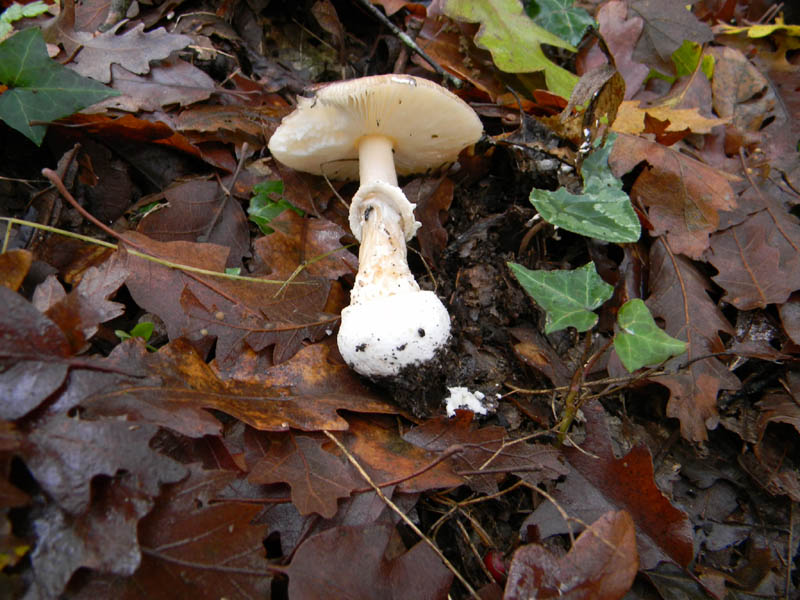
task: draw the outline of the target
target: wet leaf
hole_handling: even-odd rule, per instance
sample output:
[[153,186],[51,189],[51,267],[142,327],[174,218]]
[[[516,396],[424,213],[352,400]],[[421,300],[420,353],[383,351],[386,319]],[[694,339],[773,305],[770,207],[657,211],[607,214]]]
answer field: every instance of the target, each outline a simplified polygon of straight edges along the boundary
[[73,57],[74,70],[84,76],[107,83],[111,81],[111,64],[118,64],[133,73],[141,75],[150,72],[150,61],[165,59],[174,51],[180,50],[192,43],[192,39],[187,36],[167,32],[163,27],[145,32],[143,22],[119,36],[117,32],[124,23],[121,22],[109,30],[99,34],[66,29],[62,31],[60,38],[69,54],[79,50]]
[[519,0],[447,0],[444,10],[446,15],[454,19],[472,23],[481,22],[481,27],[475,37],[475,44],[490,51],[498,68],[509,73],[527,73],[544,71],[548,89],[564,98],[568,98],[578,78],[573,74],[552,62],[544,54],[540,45],[545,44],[574,51],[573,46],[535,23],[524,13]]
[[406,552],[399,549],[394,538],[397,534],[392,525],[376,524],[362,527],[335,527],[312,537],[305,541],[296,552],[288,569],[289,579],[289,597],[300,600],[334,596],[356,600],[365,600],[381,597],[403,600],[426,598],[433,600],[446,600],[453,576],[427,544],[420,542]]
[[703,43],[711,41],[713,35],[709,26],[699,21],[687,8],[687,4],[678,0],[633,0],[630,5],[630,10],[644,20],[645,25],[634,54],[634,59],[656,67],[669,65],[672,53],[680,47],[685,40]]
[[545,220],[555,225],[576,233],[605,241],[621,243],[637,241],[641,234],[641,226],[627,195],[622,189],[622,182],[614,176],[609,167],[609,157],[615,142],[611,135],[605,145],[597,149],[585,159],[582,166],[583,190],[581,194],[571,194],[564,186],[554,192],[534,188],[531,193],[530,200]]
[[624,304],[620,309],[617,316],[617,322],[621,331],[614,336],[614,347],[620,359],[627,370],[632,372],[644,366],[654,366],[673,356],[680,355],[686,351],[687,344],[670,336],[657,326],[644,302],[639,299],[632,299]]
[[545,332],[549,334],[573,326],[580,332],[586,331],[596,324],[598,317],[593,311],[612,296],[613,287],[602,280],[596,272],[594,264],[590,262],[580,268],[572,270],[534,271],[514,263],[507,263],[524,289],[546,312]]
[[[556,487],[555,498],[566,513],[585,522],[593,522],[610,510],[625,510],[632,516],[636,527],[636,539],[641,569],[654,568],[661,561],[671,561],[685,567],[693,558],[692,527],[686,514],[673,506],[655,485],[652,460],[649,450],[643,445],[636,446],[621,459],[614,456],[602,406],[595,402],[582,408],[587,420],[587,436],[580,449],[568,448],[563,451],[572,469],[564,482]],[[537,524],[543,539],[555,533],[564,533],[570,530],[553,505],[548,502],[536,509],[525,524]]]
[[706,257],[720,274],[711,278],[726,291],[723,300],[732,304],[742,311],[765,307],[769,304],[783,304],[795,290],[800,289],[800,226],[795,219],[774,205],[769,209],[750,216],[741,223],[714,235]]
[[144,596],[161,600],[169,597],[192,598],[199,600],[217,600],[221,597],[269,597],[271,581],[263,543],[268,527],[252,522],[261,508],[257,505],[231,501],[215,502],[236,480],[236,472],[221,470],[203,470],[198,464],[191,464],[189,477],[183,482],[168,487],[151,513],[140,522],[139,541],[143,551],[141,566],[131,578],[93,576],[75,597],[79,599],[112,598],[135,600]]
[[579,44],[587,28],[595,25],[594,19],[582,8],[574,6],[573,0],[535,0],[528,5],[527,11],[536,23],[560,38],[575,46]]
[[302,515],[316,513],[325,518],[332,518],[337,513],[337,499],[348,497],[359,484],[359,476],[349,462],[325,450],[322,446],[331,442],[323,435],[286,433],[260,433],[252,443],[256,444],[262,449],[261,456],[252,464],[248,465],[249,470],[248,481],[258,484],[287,483],[292,491],[292,501]]
[[[428,468],[440,457],[441,452],[431,452],[410,443],[402,438],[395,419],[387,417],[349,415],[348,419],[349,429],[340,436],[343,443],[370,475],[374,482],[381,483],[396,480],[403,480],[395,487],[399,493],[412,493],[445,488],[458,487],[464,483],[464,479],[454,473],[452,461],[441,462],[432,468]],[[419,475],[410,479],[405,479],[412,474],[424,470]],[[367,483],[362,480],[358,487],[365,487]]]
[[[317,374],[298,389],[280,386],[281,374],[266,373],[266,381],[253,379],[242,381],[220,379],[184,340],[178,340],[160,349],[158,353],[148,353],[141,344],[130,342],[120,346],[109,367],[118,363],[129,369],[140,368],[148,377],[132,377],[116,374],[100,375],[88,373],[74,382],[75,388],[69,389],[57,405],[63,411],[78,405],[83,406],[92,415],[125,416],[128,420],[165,426],[192,438],[221,433],[221,424],[206,409],[218,410],[260,430],[271,431],[285,431],[291,428],[308,431],[348,429],[347,421],[336,413],[340,409],[358,412],[395,413],[398,409],[363,390],[362,394],[352,393],[357,387],[351,383],[349,388],[342,385],[345,378],[329,372],[347,370],[345,365],[328,367],[321,364]],[[304,356],[295,359],[293,370],[301,373],[315,368],[313,351],[310,360]],[[338,381],[340,387],[326,387]]]
[[639,174],[630,197],[636,202],[640,202],[649,208],[648,217],[653,226],[652,235],[665,235],[673,251],[698,259],[709,245],[709,234],[717,229],[719,222],[719,210],[734,210],[736,201],[731,184],[740,178],[713,168],[672,149],[640,137],[620,133],[609,159],[609,164],[614,174],[621,176],[642,162],[646,162],[652,167]]
[[120,472],[127,473],[132,486],[141,493],[154,497],[158,495],[160,484],[178,481],[187,473],[181,465],[151,449],[149,443],[157,429],[153,426],[141,424],[135,425],[116,419],[84,421],[63,416],[52,416],[40,424],[28,437],[26,446],[22,451],[26,464],[41,485],[66,513],[77,514],[85,510],[90,501],[90,487],[94,476],[101,475],[113,476]]
[[4,368],[0,374],[0,396],[4,397],[0,405],[0,418],[10,420],[20,418],[35,408],[61,386],[69,369],[69,358],[72,354],[72,349],[66,336],[55,324],[19,295],[4,286],[0,286],[0,305],[4,306],[0,314],[0,360],[4,362]]
[[441,417],[429,420],[405,434],[402,439],[431,452],[442,452],[454,445],[465,445],[464,449],[451,459],[456,468],[456,472],[465,475],[470,487],[481,493],[492,494],[498,491],[497,483],[512,473],[534,485],[549,479],[554,479],[564,474],[564,469],[554,448],[543,444],[531,444],[509,438],[504,428],[495,426],[479,428],[472,422],[472,412],[458,410],[454,418]]
[[4,253],[0,254],[0,285],[4,286],[14,291],[18,290],[29,270],[32,262],[33,256],[28,250],[11,250]]
[[[673,337],[688,342],[687,354],[674,359],[676,366],[689,360],[722,351],[723,347],[719,332],[733,333],[733,329],[716,304],[708,295],[710,283],[693,264],[686,259],[671,253],[664,242],[653,244],[650,256],[650,295],[646,304],[654,316],[663,320],[666,333]],[[717,358],[706,358],[692,363],[674,374],[658,377],[653,380],[670,388],[671,394],[666,415],[680,419],[682,435],[687,439],[699,441],[707,439],[706,428],[714,428],[718,422],[717,395],[720,389],[739,389],[739,379]]]
[[40,146],[48,126],[31,122],[50,122],[69,115],[118,93],[95,81],[82,77],[49,58],[42,35],[38,28],[28,28],[0,43],[0,84],[4,84],[10,88],[0,96],[0,118],[13,128]]
[[152,508],[152,500],[139,492],[123,477],[119,482],[115,481],[100,488],[87,512],[73,517],[65,513],[55,504],[48,504],[32,523],[38,543],[31,554],[33,578],[28,597],[51,598],[59,597],[75,571],[83,566],[101,573],[112,573],[124,576],[132,575],[140,565],[141,556],[137,539],[137,526],[140,519]]
[[634,523],[630,515],[624,511],[605,513],[579,536],[566,556],[556,557],[542,546],[535,544],[525,545],[515,551],[510,568],[503,600],[521,600],[531,598],[590,598],[598,600],[618,600],[629,590],[638,569],[638,559]]

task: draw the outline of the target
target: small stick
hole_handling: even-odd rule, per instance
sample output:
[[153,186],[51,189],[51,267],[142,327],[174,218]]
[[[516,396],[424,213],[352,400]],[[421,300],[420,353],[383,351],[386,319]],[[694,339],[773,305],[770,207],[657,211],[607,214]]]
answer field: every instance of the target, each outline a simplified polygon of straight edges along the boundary
[[400,29],[383,13],[368,0],[356,0],[360,5],[369,12],[383,24],[409,48],[416,53],[430,65],[435,71],[439,75],[456,88],[461,88],[463,84],[462,80],[458,78],[446,71],[416,43],[413,39]]
[[369,475],[357,460],[348,450],[338,438],[325,429],[323,432],[329,439],[335,443],[348,460],[371,487],[380,499],[386,504],[433,550],[446,566],[462,584],[470,595],[477,600],[481,600],[476,591],[464,577],[447,558],[431,539],[427,537],[401,509],[390,499],[386,496],[380,488],[374,482]]

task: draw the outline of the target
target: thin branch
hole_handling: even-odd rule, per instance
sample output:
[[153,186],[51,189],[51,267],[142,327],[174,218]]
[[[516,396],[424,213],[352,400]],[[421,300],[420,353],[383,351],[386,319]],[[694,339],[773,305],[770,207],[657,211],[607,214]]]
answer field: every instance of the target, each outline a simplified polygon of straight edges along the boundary
[[431,57],[410,37],[400,29],[382,12],[368,0],[356,0],[362,7],[376,18],[385,26],[409,48],[417,54],[431,66],[438,75],[447,80],[457,89],[463,86],[462,80],[446,71]]
[[447,567],[462,584],[474,599],[481,600],[476,591],[464,577],[447,558],[431,539],[426,536],[401,509],[386,496],[380,488],[374,483],[369,475],[355,458],[341,442],[338,438],[325,429],[323,432],[329,439],[335,443],[345,456],[372,488],[381,500],[395,512],[437,555]]
[[260,577],[271,576],[275,573],[287,574],[288,570],[284,567],[273,565],[268,565],[266,571],[216,565],[212,565],[179,559],[152,549],[147,547],[140,546],[141,552],[146,555],[189,568],[233,574]]

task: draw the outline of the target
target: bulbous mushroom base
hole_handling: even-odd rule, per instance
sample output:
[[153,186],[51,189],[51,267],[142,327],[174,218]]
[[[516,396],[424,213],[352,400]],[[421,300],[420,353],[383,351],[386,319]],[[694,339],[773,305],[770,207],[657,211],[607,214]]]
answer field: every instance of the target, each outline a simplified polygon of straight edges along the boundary
[[450,319],[447,310],[436,295],[428,290],[388,296],[349,306],[342,311],[337,343],[344,360],[355,371],[371,379],[380,380],[397,376],[404,368],[417,365],[422,366],[436,357],[438,351],[444,348],[450,336]]

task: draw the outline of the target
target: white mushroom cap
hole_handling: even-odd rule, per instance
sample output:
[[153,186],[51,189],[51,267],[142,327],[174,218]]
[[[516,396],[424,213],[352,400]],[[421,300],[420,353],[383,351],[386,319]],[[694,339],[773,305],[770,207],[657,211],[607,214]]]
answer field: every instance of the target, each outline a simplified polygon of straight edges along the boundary
[[427,362],[434,358],[437,351],[447,343],[450,332],[450,319],[447,311],[437,296],[431,291],[421,291],[388,296],[363,303],[350,305],[342,311],[340,328],[337,341],[341,354],[348,365],[356,371],[368,377],[391,377],[397,375],[404,367]]
[[297,109],[285,118],[270,140],[268,149],[276,159],[294,169],[338,179],[355,180],[359,176],[358,143],[361,138],[371,135],[386,136],[392,140],[396,172],[402,175],[424,172],[454,161],[462,149],[478,140],[482,132],[481,122],[469,105],[447,90],[428,80],[407,75],[392,75],[375,76],[329,84],[317,91],[313,97],[299,97]]

